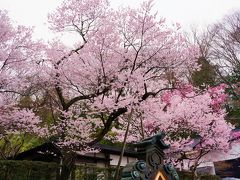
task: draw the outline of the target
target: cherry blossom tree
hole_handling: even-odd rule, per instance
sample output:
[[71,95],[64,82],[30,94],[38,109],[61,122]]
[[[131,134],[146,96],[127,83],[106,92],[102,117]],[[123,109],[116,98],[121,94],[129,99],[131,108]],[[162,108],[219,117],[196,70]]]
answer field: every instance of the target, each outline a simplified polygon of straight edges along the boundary
[[[188,43],[182,34],[179,25],[167,26],[165,19],[158,19],[157,14],[151,13],[152,1],[144,2],[139,9],[126,8],[115,11],[110,9],[107,1],[75,1],[65,1],[54,13],[49,15],[49,21],[53,30],[57,32],[71,31],[79,34],[79,43],[75,44],[76,49],[68,50],[61,44],[54,42],[48,53],[47,68],[57,94],[57,100],[60,105],[59,109],[65,112],[70,112],[70,116],[78,114],[78,118],[74,118],[76,124],[88,127],[83,135],[82,128],[78,129],[78,136],[73,135],[69,138],[68,133],[72,127],[68,128],[69,123],[65,121],[73,117],[63,118],[65,130],[60,128],[62,136],[61,142],[69,147],[69,143],[73,146],[88,147],[101,140],[112,128],[121,132],[127,125],[127,121],[130,112],[136,127],[142,126],[140,131],[136,131],[132,125],[131,132],[139,132],[134,139],[132,134],[128,137],[128,141],[139,140],[140,133],[144,137],[152,135],[159,130],[164,131],[169,134],[168,139],[177,150],[190,140],[194,133],[202,137],[201,144],[205,144],[203,150],[217,148],[222,149],[227,148],[228,135],[230,128],[224,120],[224,112],[218,108],[219,112],[215,109],[218,104],[213,104],[218,98],[212,98],[210,92],[199,93],[192,89],[188,91],[182,96],[183,91],[182,84],[187,83],[186,75],[189,69],[199,69],[196,60],[198,49],[194,46]],[[163,99],[166,91],[169,92],[169,105]],[[224,129],[226,133],[221,139],[218,135]],[[187,135],[181,139],[181,133]],[[216,139],[217,143],[209,141]],[[116,128],[121,124],[121,129]]]
[[[198,93],[192,88],[186,88],[187,80],[186,75],[189,69],[198,69],[197,59],[198,53],[196,46],[189,44],[182,34],[179,24],[168,25],[165,19],[158,18],[157,13],[152,12],[153,1],[143,2],[139,8],[135,9],[128,8],[112,10],[107,0],[65,0],[53,13],[49,14],[49,22],[52,30],[58,33],[71,32],[77,34],[79,38],[73,49],[68,48],[59,40],[55,40],[47,45],[32,51],[36,45],[31,45],[30,52],[20,51],[23,55],[27,55],[20,64],[8,69],[13,72],[5,75],[15,78],[8,82],[13,85],[4,86],[2,90],[5,94],[11,92],[19,97],[29,93],[32,101],[40,100],[42,105],[51,115],[51,120],[48,124],[48,136],[51,141],[60,147],[63,155],[63,166],[61,178],[67,180],[75,161],[76,151],[84,152],[94,151],[91,147],[105,137],[111,138],[109,132],[124,130],[131,114],[131,133],[135,128],[140,127],[139,134],[130,133],[128,140],[134,141],[155,134],[159,130],[169,133],[169,142],[178,144],[172,149],[182,147],[184,139],[189,142],[189,132],[197,132],[201,137],[205,138],[202,142],[204,146],[211,145],[210,138],[218,138],[219,129],[226,130],[226,139],[229,128],[224,122],[224,114],[218,105],[217,98],[212,97],[211,92]],[[38,118],[31,122],[39,125],[38,111],[35,107],[31,108]],[[186,129],[187,138],[175,137],[174,132],[185,133]],[[211,130],[215,133],[208,134],[207,130]],[[225,139],[221,139],[225,147]],[[122,133],[116,132],[117,137]],[[29,117],[32,113],[28,111]],[[30,38],[30,34],[26,37]]]
[[[231,131],[233,127],[224,120],[226,113],[222,106],[226,102],[225,85],[223,84],[215,87],[210,87],[207,92],[203,92],[188,85],[178,89],[170,91],[165,91],[159,98],[155,98],[150,101],[145,101],[143,105],[137,109],[137,115],[131,123],[128,139],[129,142],[135,142],[155,134],[160,131],[165,133],[166,135],[165,141],[172,146],[166,152],[168,157],[176,162],[180,163],[185,159],[189,159],[195,162],[192,170],[195,171],[200,162],[201,158],[208,153],[215,150],[221,151],[225,151],[229,149],[229,143]],[[113,129],[112,131],[115,136],[113,137],[109,136],[109,138],[114,141],[122,140],[125,132],[124,129]],[[120,123],[124,128],[126,126],[126,122],[123,119]],[[153,107],[151,104],[159,104]],[[190,157],[189,154],[193,154]]]
[[177,25],[169,28],[163,19],[157,20],[157,14],[151,14],[152,2],[144,2],[139,9],[123,9],[116,11],[109,9],[107,1],[93,1],[68,1],[63,3],[57,10],[57,11],[49,16],[49,20],[52,25],[52,29],[56,31],[74,31],[80,35],[80,39],[74,50],[69,50],[61,44],[54,42],[48,51],[48,57],[45,61],[46,72],[49,74],[49,80],[54,86],[60,106],[59,108],[66,112],[73,111],[79,114],[85,112],[83,116],[96,116],[100,122],[99,125],[101,130],[96,139],[89,143],[90,144],[97,142],[109,131],[114,120],[121,115],[129,111],[130,107],[139,105],[147,99],[155,96],[164,90],[175,88],[176,81],[186,81],[183,75],[187,72],[187,68],[197,68],[195,57],[197,53],[197,49],[186,42]]
[[22,26],[14,27],[11,23],[6,11],[0,10],[0,28],[1,26],[0,35],[0,105],[0,153],[0,157],[5,159],[10,157],[14,157],[20,150],[24,143],[24,137],[30,134],[35,135],[39,137],[43,137],[47,135],[47,129],[41,125],[41,120],[34,113],[31,109],[17,107],[21,96],[26,96],[31,94],[33,90],[29,85],[28,77],[34,77],[36,75],[34,71],[34,64],[33,62],[35,58],[39,57],[40,53],[37,49],[43,46],[38,42],[33,42],[31,36],[32,30]]

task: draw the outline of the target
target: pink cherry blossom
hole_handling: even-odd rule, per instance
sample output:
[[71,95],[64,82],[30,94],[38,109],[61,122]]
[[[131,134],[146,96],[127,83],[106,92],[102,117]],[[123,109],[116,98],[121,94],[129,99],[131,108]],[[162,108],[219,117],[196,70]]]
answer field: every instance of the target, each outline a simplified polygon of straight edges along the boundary
[[[61,148],[71,151],[85,152],[90,149],[92,145],[106,137],[114,141],[121,141],[127,125],[129,114],[132,114],[128,142],[137,141],[155,134],[160,131],[166,132],[166,141],[172,144],[172,152],[183,149],[185,145],[191,141],[193,136],[202,137],[197,149],[223,149],[227,148],[231,126],[224,121],[225,111],[221,108],[226,98],[224,91],[224,85],[210,88],[204,92],[194,88],[188,81],[187,76],[190,69],[199,69],[197,62],[198,48],[187,41],[182,32],[179,24],[170,25],[164,18],[158,18],[157,13],[152,12],[153,1],[144,1],[139,8],[128,8],[113,10],[107,0],[65,0],[53,13],[49,14],[49,22],[52,30],[57,33],[76,33],[79,38],[73,49],[66,46],[58,38],[47,44],[32,41],[31,35],[32,30],[21,26],[14,28],[11,24],[6,12],[0,10],[0,27],[4,27],[0,34],[0,63],[2,67],[0,71],[0,95],[1,125],[5,127],[4,132],[13,133],[24,131],[46,137]],[[37,116],[37,107],[17,108],[21,99],[26,95],[35,103],[51,112],[51,122],[46,125],[45,120]]]

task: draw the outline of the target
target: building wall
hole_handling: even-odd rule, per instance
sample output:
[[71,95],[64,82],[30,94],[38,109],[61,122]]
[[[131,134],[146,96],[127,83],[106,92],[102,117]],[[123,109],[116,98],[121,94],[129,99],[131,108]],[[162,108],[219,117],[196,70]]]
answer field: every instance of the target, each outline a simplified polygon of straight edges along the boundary
[[231,144],[231,149],[228,150],[230,151],[225,152],[219,151],[215,151],[209,152],[209,153],[205,155],[203,159],[208,162],[209,161],[215,162],[220,161],[232,159],[236,159],[236,158],[240,157],[240,144],[239,142],[235,142]]
[[[110,166],[117,166],[118,164],[118,162],[120,157],[121,156],[117,155],[110,154],[110,157],[111,161],[110,162]],[[138,159],[134,158],[125,156],[124,155],[121,162],[121,166],[124,166],[129,163],[132,162],[136,161]]]
[[[90,160],[85,158],[81,159],[79,159],[76,163],[76,165],[90,164],[95,165],[99,167],[103,167],[116,166],[118,165],[118,160],[119,162],[120,155],[110,154],[105,154],[101,152],[97,153],[93,153],[85,154],[85,157],[91,157],[91,159]],[[129,163],[132,162],[136,161],[137,159],[132,157],[124,156],[123,157],[121,162],[121,166],[124,166]],[[99,158],[105,158],[110,159],[110,161],[106,161],[104,162],[100,160],[96,160]]]
[[[203,169],[205,167],[209,168],[208,169],[207,171],[211,173],[209,174],[215,175],[215,171],[214,162],[222,161],[239,158],[240,156],[240,144],[239,142],[235,142],[233,143],[232,143],[230,147],[231,147],[227,152],[219,151],[214,151],[210,152],[203,157],[202,157],[200,161],[201,163],[198,167],[199,169]],[[188,170],[189,170],[189,168],[194,162],[195,161],[184,160],[183,163],[183,169]]]

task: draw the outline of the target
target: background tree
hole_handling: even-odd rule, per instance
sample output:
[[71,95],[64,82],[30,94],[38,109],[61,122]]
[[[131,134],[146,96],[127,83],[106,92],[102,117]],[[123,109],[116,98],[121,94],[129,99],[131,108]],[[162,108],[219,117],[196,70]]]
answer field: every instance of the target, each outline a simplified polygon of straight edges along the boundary
[[[236,12],[232,14],[227,16],[220,22],[214,25],[210,26],[206,32],[211,39],[211,43],[205,43],[208,47],[208,56],[207,58],[210,63],[214,65],[214,69],[217,76],[218,82],[222,82],[228,85],[227,92],[229,93],[230,97],[227,108],[228,112],[228,119],[235,125],[239,126],[239,110],[238,106],[239,98],[239,92],[238,88],[239,80],[238,75],[239,77],[239,64],[240,38],[239,33],[240,35],[240,14],[237,10]],[[203,38],[207,36],[203,36]]]
[[211,49],[213,42],[213,41],[215,34],[209,33],[209,29],[211,28],[207,28],[206,31],[201,32],[196,29],[192,29],[190,33],[185,33],[188,38],[189,43],[191,43],[196,44],[196,45],[199,49],[199,54],[198,61],[199,69],[197,70],[188,69],[190,73],[189,80],[195,87],[199,87],[201,89],[205,89],[209,87],[210,86],[215,86],[219,84],[221,84],[221,82],[218,77],[216,71],[216,66],[211,60],[212,53]]
[[198,60],[198,63],[200,67],[200,70],[192,72],[191,75],[191,80],[193,85],[202,89],[204,89],[208,87],[209,86],[213,86],[217,84],[217,75],[215,71],[215,67],[206,59],[204,57],[200,57]]
[[188,39],[194,40],[194,42],[199,48],[200,55],[199,60],[204,58],[203,64],[199,63],[202,67],[201,67],[200,71],[194,71],[190,70],[191,74],[193,74],[189,78],[194,85],[203,88],[207,85],[211,86],[216,85],[223,83],[227,84],[229,86],[225,89],[229,95],[229,99],[226,105],[227,111],[227,120],[238,127],[239,125],[239,92],[238,88],[239,78],[239,32],[239,13],[237,10],[236,12],[227,16],[220,22],[209,26],[204,32],[200,32],[196,30],[192,30],[191,38]]

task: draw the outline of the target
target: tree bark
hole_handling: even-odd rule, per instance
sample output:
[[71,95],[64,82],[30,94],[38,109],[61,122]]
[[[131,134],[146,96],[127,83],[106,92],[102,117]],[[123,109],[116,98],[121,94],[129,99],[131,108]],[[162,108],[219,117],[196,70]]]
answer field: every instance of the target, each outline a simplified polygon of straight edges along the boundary
[[64,153],[62,160],[62,161],[59,174],[57,178],[57,180],[70,180],[71,174],[71,172],[72,174],[75,166],[76,157],[76,153],[72,152],[70,153]]
[[126,142],[128,134],[131,121],[132,115],[132,111],[133,111],[132,109],[128,117],[128,122],[126,131],[124,137],[123,145],[120,157],[119,158],[118,164],[117,167],[114,178],[114,180],[117,180],[121,178],[119,176],[121,163],[123,157],[126,145]]

